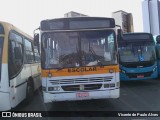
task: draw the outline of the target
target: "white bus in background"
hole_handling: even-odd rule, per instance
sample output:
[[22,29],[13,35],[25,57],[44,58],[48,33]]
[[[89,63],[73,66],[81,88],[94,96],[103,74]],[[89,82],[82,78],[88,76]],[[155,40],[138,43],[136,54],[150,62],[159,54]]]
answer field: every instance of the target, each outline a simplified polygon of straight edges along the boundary
[[39,53],[35,47],[33,45],[33,38],[20,30],[11,24],[4,22],[0,22],[0,111],[5,111],[15,107],[21,102],[22,102],[25,98],[28,103],[32,98],[35,90],[41,86],[40,62],[40,58]]
[[[59,101],[82,100],[100,99],[115,98],[119,98],[120,83],[119,76],[119,66],[117,58],[117,37],[121,38],[121,29],[117,30],[114,19],[110,18],[90,17],[76,17],[72,18],[64,18],[48,20],[43,20],[40,25],[41,51],[42,88],[43,92],[44,103]],[[34,41],[38,46],[39,37],[38,33],[35,37]]]

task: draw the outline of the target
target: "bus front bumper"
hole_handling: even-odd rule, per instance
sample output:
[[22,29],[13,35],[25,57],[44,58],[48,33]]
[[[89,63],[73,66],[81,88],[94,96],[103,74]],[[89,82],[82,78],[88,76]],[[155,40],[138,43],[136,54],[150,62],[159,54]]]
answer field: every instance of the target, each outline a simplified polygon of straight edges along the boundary
[[[156,70],[155,72],[153,72],[150,76],[141,78],[129,78],[126,74],[120,73],[120,80],[123,81],[137,80],[147,80],[154,79],[158,77],[158,74]],[[142,72],[141,74],[143,74]]]
[[62,93],[53,93],[43,92],[44,102],[45,103],[47,103],[57,101],[70,101],[83,100],[98,99],[116,98],[119,98],[119,88],[118,88],[111,90],[91,91],[87,92],[89,91],[78,92],[74,92],[66,93],[68,92],[64,93],[66,92]]

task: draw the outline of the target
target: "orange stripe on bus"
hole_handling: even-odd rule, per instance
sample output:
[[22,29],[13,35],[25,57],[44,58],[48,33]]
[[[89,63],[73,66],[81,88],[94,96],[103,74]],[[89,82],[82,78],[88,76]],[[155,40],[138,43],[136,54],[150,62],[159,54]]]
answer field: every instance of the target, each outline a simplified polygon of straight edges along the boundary
[[116,66],[110,66],[98,67],[100,66],[95,67],[91,66],[92,67],[83,67],[71,68],[67,68],[60,70],[43,70],[42,68],[42,77],[48,77],[48,74],[51,73],[53,77],[64,76],[73,76],[86,75],[99,74],[103,74],[110,73],[112,71],[115,73],[119,72],[119,65],[114,65]]

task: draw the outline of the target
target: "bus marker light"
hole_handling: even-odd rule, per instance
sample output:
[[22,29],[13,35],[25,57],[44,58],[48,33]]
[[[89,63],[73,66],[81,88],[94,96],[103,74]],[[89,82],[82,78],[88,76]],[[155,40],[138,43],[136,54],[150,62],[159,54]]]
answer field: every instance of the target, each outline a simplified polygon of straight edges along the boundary
[[115,71],[113,69],[109,69],[109,73],[113,73]]
[[48,77],[51,78],[52,76],[52,74],[50,73],[48,73]]

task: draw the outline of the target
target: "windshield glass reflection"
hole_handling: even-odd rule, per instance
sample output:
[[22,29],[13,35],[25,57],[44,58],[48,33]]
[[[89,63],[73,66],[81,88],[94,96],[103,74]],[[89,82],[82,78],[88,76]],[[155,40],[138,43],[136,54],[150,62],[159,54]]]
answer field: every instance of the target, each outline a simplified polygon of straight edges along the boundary
[[105,30],[101,31],[93,31],[73,32],[62,32],[48,33],[44,33],[42,37],[42,53],[44,57],[42,59],[42,67],[45,68],[59,68],[72,67],[87,66],[106,65],[117,64],[116,54],[115,49],[115,42],[114,44],[115,38],[114,31],[110,31]]
[[153,42],[146,42],[142,41],[144,42],[121,42],[119,43],[119,47],[120,61],[123,62],[136,62],[143,61],[141,62],[146,61],[154,61],[156,60],[156,56],[155,47]]

